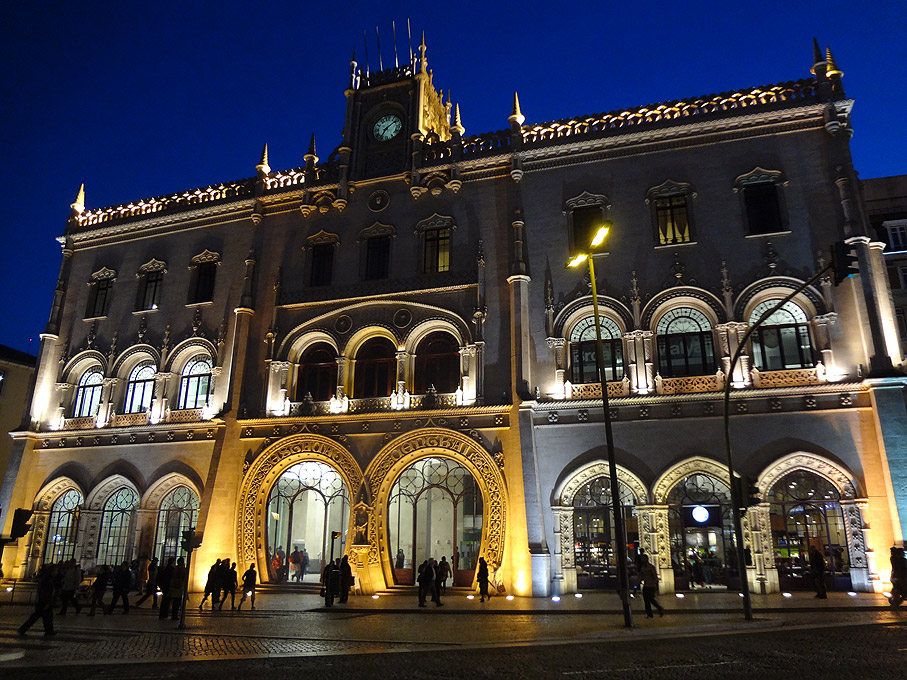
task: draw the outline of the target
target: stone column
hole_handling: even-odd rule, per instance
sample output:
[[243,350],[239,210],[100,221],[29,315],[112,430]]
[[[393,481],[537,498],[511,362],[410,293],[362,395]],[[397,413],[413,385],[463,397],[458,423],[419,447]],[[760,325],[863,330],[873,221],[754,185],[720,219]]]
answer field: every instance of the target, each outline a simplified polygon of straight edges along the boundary
[[103,427],[111,423],[115,410],[112,403],[114,390],[118,380],[117,378],[104,378],[102,384],[102,389],[98,414],[96,417],[96,422],[99,427]]
[[475,405],[477,398],[478,379],[476,378],[478,371],[478,357],[479,349],[477,344],[470,344],[460,349],[461,365],[461,387],[463,394],[463,401],[464,405]]
[[654,366],[652,362],[652,343],[653,331],[637,330],[625,334],[628,362],[625,369],[625,374],[629,377],[631,393],[642,395],[655,393],[654,373]]
[[342,399],[346,393],[347,375],[349,368],[349,362],[346,356],[340,355],[336,358],[337,366],[337,385],[336,396]]
[[752,592],[758,594],[774,593],[780,590],[777,570],[775,566],[770,517],[770,503],[762,503],[748,509],[746,513],[742,518],[744,549],[749,551],[751,564],[745,567],[749,584]]
[[68,394],[74,386],[70,383],[65,382],[55,383],[55,389],[59,396],[55,415],[52,421],[48,423],[51,429],[62,429],[64,425],[65,421],[68,398]]
[[287,397],[287,386],[286,381],[290,365],[289,362],[281,361],[271,361],[270,366],[268,384],[268,390],[267,413],[271,416],[280,416],[284,414],[285,406],[285,401]]
[[407,383],[407,374],[412,375],[414,371],[408,371],[407,369],[411,359],[411,355],[405,350],[398,350],[396,353],[396,381],[398,385],[402,382],[406,387]]
[[569,506],[552,506],[552,512],[554,520],[553,526],[555,535],[552,577],[552,592],[559,595],[577,592],[577,578],[575,565],[573,516],[574,508]]
[[751,385],[752,381],[750,373],[750,358],[745,351],[740,355],[733,375],[729,375],[731,358],[739,346],[740,339],[746,332],[749,324],[741,322],[729,322],[724,324],[720,324],[715,327],[717,334],[722,354],[721,367],[723,371],[735,388],[743,388]]
[[150,422],[153,424],[169,420],[168,397],[169,382],[174,373],[166,372],[159,372],[154,375],[154,395],[151,406]]
[[818,315],[812,319],[812,326],[814,334],[814,343],[815,349],[818,354],[817,360],[823,364],[830,379],[833,381],[845,373],[839,369],[835,363],[831,341],[830,327],[836,323],[838,316],[837,312],[830,312],[824,315]]
[[548,347],[553,351],[555,360],[554,383],[554,391],[548,395],[556,399],[564,399],[566,395],[564,385],[565,381],[566,363],[565,351],[566,347],[566,342],[565,338],[548,337],[547,340]]
[[672,593],[675,589],[673,568],[671,558],[668,512],[668,505],[649,505],[636,507],[639,523],[640,544],[659,573],[659,593]]
[[80,521],[80,527],[81,539],[79,545],[81,549],[80,562],[84,570],[85,569],[95,566],[97,558],[97,550],[100,533],[100,527],[102,512],[101,510],[93,510],[83,509]]
[[472,345],[475,351],[475,359],[473,363],[474,369],[472,379],[472,388],[474,392],[475,405],[484,405],[484,351],[485,341],[478,341]]
[[873,574],[870,565],[869,555],[870,549],[867,539],[868,526],[864,523],[862,510],[868,506],[868,499],[841,500],[850,566],[850,573],[853,590],[859,592],[873,592],[872,581],[879,578],[877,573]]

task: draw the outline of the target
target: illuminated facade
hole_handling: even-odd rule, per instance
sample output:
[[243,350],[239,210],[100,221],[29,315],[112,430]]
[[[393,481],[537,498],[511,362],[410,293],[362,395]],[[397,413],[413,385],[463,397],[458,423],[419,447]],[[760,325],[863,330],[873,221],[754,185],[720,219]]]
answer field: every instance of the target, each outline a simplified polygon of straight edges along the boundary
[[[313,139],[299,169],[273,171],[265,148],[253,178],[92,211],[80,190],[63,238],[63,263],[41,352],[30,429],[14,434],[20,457],[10,506],[35,508],[34,532],[4,552],[5,570],[30,575],[43,560],[74,555],[86,566],[131,556],[177,554],[179,533],[192,525],[205,533],[194,576],[197,583],[215,558],[228,556],[278,579],[277,564],[296,547],[307,552],[313,573],[332,555],[349,554],[364,593],[413,583],[414,567],[429,555],[453,562],[455,584],[472,585],[477,557],[483,554],[510,591],[523,596],[609,586],[612,573],[610,502],[589,280],[563,264],[604,218],[614,223],[605,254],[596,256],[607,378],[631,554],[641,547],[654,556],[665,590],[738,583],[723,440],[722,389],[729,380],[737,467],[758,481],[762,502],[749,509],[745,522],[749,579],[763,592],[804,583],[802,555],[811,544],[825,551],[835,585],[857,590],[881,589],[886,573],[873,556],[903,538],[900,520],[907,512],[902,356],[880,243],[870,238],[849,153],[850,109],[834,59],[815,50],[812,78],[550,123],[527,124],[516,97],[505,130],[467,136],[458,109],[436,92],[423,44],[404,66],[375,73],[351,64],[343,140],[322,162]],[[834,287],[829,277],[798,295],[755,334],[735,371],[728,360],[749,324],[813,273],[833,242],[847,238],[860,253],[865,273]]]

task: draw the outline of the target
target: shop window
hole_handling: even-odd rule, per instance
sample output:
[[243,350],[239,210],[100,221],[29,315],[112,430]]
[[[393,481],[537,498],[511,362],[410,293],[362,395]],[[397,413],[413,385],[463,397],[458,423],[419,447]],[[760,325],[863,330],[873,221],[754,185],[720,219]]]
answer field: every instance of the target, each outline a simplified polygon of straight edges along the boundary
[[134,413],[146,412],[150,409],[154,388],[154,380],[156,373],[156,365],[150,361],[145,361],[136,366],[130,373],[128,378],[123,412],[127,414]]
[[[814,356],[810,338],[808,320],[805,312],[793,302],[787,302],[783,307],[768,317],[752,336],[753,359],[756,368],[762,371],[808,368],[815,366]],[[758,304],[750,315],[749,322],[753,326],[763,313],[777,304],[778,300],[769,300]]]
[[416,348],[414,383],[414,393],[419,394],[425,394],[429,386],[434,386],[438,393],[452,393],[457,390],[460,380],[460,367],[459,346],[457,342],[450,334],[443,332],[433,332],[423,339]]
[[311,394],[314,401],[325,401],[331,398],[337,387],[337,368],[336,349],[324,343],[319,343],[306,349],[301,358],[297,374],[296,401],[302,401],[306,394]]
[[178,399],[178,410],[203,408],[207,403],[211,385],[212,364],[210,358],[203,354],[194,357],[188,361],[181,375],[180,388]]
[[[582,384],[599,382],[594,317],[590,316],[583,319],[574,326],[570,334],[570,381],[574,384]],[[601,316],[600,323],[605,377],[606,381],[622,380],[624,371],[622,354],[623,350],[620,329],[612,319]]]
[[704,375],[716,373],[713,344],[713,334],[710,323],[703,313],[692,308],[678,308],[670,311],[659,320],[656,330],[660,376],[667,378]]
[[396,385],[396,347],[388,340],[384,338],[374,338],[366,342],[357,353],[354,366],[354,398],[363,398],[386,397],[392,393]]
[[103,373],[100,367],[93,367],[83,373],[76,388],[73,412],[73,418],[92,417],[98,414],[103,383]]

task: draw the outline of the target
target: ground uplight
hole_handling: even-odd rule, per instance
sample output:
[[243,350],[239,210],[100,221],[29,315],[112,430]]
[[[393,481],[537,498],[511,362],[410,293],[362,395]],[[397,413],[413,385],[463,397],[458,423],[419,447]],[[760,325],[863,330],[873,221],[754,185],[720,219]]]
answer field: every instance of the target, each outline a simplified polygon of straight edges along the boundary
[[857,592],[851,591],[850,590],[847,594],[851,597],[857,597]]
[[506,600],[510,601],[514,600],[514,596],[512,595],[507,595],[506,598]]
[[575,598],[580,599],[584,596],[583,595],[582,593],[575,593]]
[[784,592],[782,593],[781,593],[784,598],[791,598],[792,596],[792,594],[788,592]]
[[474,600],[474,595],[468,595],[466,599],[469,600]]
[[552,596],[551,600],[554,602],[558,602],[560,601],[560,597],[556,595],[554,596]]
[[680,599],[684,599],[685,597],[686,596],[682,593],[675,593],[676,598]]
[[373,594],[371,598],[376,600],[379,599],[379,595],[377,594]]

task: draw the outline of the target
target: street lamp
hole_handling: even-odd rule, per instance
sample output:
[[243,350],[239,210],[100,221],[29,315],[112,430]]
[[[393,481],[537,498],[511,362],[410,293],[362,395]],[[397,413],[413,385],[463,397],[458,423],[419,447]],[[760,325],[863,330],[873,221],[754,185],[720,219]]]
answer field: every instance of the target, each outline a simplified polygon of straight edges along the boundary
[[629,594],[629,580],[627,556],[626,530],[620,500],[606,377],[604,369],[603,347],[600,325],[601,321],[598,304],[596,280],[594,268],[594,256],[602,244],[610,229],[610,222],[605,222],[596,232],[591,242],[589,251],[577,254],[568,262],[567,267],[577,267],[586,261],[588,265],[591,282],[591,289],[596,337],[596,355],[601,387],[610,481],[611,509],[616,533],[618,589],[623,611],[625,627],[633,627],[633,622]]

